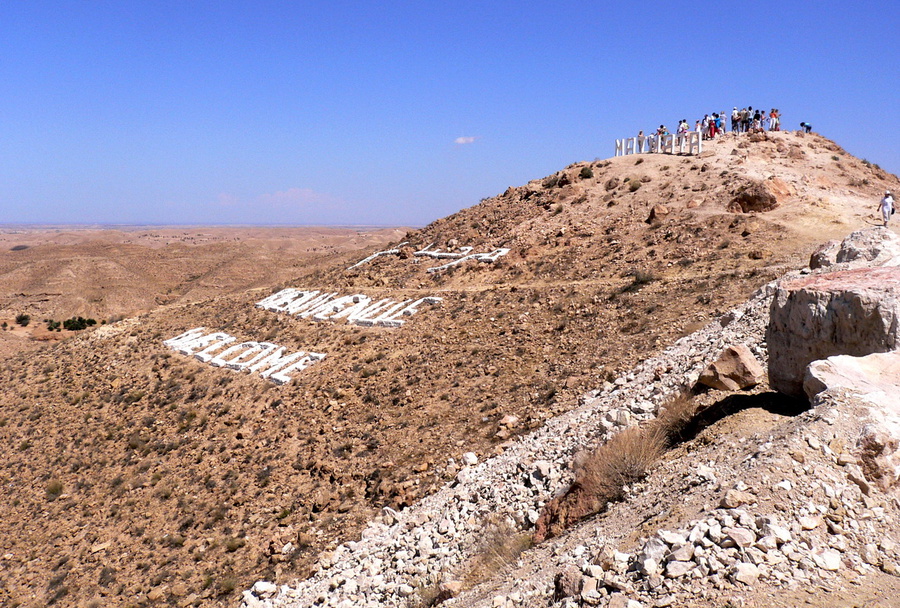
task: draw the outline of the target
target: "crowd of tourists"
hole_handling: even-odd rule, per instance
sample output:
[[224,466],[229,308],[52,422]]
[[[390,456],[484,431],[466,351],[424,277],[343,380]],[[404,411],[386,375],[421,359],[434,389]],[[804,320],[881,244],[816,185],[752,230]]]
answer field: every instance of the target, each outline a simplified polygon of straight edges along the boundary
[[[779,109],[773,108],[768,112],[749,106],[739,109],[735,106],[729,116],[726,112],[707,114],[701,119],[696,121],[692,129],[686,119],[680,120],[676,130],[676,134],[685,134],[693,130],[701,134],[702,139],[713,139],[727,132],[730,119],[730,132],[735,133],[757,133],[781,130],[781,113]],[[671,134],[666,125],[661,125],[649,136],[663,136]],[[808,132],[812,128],[806,123],[802,123],[800,128]],[[644,137],[644,132],[640,131],[638,137]]]

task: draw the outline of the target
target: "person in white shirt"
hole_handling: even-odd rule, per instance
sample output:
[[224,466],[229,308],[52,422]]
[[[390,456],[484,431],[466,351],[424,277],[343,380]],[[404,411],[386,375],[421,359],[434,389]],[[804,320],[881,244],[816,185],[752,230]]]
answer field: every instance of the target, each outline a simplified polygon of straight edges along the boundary
[[884,226],[887,227],[890,218],[894,210],[894,202],[890,191],[886,191],[884,196],[879,203],[879,209],[882,215]]

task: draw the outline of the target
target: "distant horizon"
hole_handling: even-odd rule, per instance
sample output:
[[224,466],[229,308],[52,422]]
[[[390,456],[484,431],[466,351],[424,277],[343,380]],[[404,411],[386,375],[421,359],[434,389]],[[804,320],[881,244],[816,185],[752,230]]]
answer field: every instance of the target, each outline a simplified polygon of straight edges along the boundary
[[216,224],[212,223],[204,224],[165,224],[161,223],[155,224],[129,223],[118,224],[102,222],[86,223],[49,223],[35,222],[33,223],[0,223],[0,230],[21,228],[50,229],[64,228],[105,229],[138,228],[142,229],[153,228],[279,228],[335,228],[361,230],[366,229],[382,230],[396,228],[405,228],[420,229],[424,227],[405,224],[388,224],[384,225],[364,224],[355,225],[351,224],[254,224],[250,223],[236,224]]

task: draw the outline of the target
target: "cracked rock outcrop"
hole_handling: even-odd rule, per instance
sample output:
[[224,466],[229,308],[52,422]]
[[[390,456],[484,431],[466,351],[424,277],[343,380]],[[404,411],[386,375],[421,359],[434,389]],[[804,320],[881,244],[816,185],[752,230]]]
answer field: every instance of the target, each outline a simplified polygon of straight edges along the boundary
[[841,354],[860,356],[898,349],[898,324],[900,320],[900,267],[863,268],[811,276],[787,282],[779,286],[772,304],[767,337],[769,352],[769,379],[771,387],[790,396],[805,398],[803,383],[807,366],[814,361]]

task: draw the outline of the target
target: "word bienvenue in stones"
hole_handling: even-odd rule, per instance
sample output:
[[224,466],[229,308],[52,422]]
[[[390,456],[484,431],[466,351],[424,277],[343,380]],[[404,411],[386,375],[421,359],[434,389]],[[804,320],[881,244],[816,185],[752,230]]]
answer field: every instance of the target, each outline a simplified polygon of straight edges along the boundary
[[336,293],[324,293],[317,291],[305,291],[292,288],[287,288],[268,297],[257,303],[256,307],[275,312],[283,312],[303,318],[311,318],[316,321],[336,321],[344,319],[349,323],[365,326],[400,327],[406,321],[402,318],[416,313],[422,304],[437,304],[443,300],[438,297],[426,297],[398,302],[388,298],[373,302],[370,297],[360,294],[341,296]]
[[290,382],[295,374],[324,359],[326,354],[300,351],[285,355],[286,348],[273,343],[249,341],[235,344],[236,338],[224,332],[207,333],[205,328],[199,326],[162,343],[179,353],[190,356],[216,367],[222,367],[234,370],[255,373],[278,384],[284,384]]
[[[440,271],[470,260],[492,263],[509,253],[510,249],[504,248],[499,248],[487,253],[472,253],[474,247],[460,247],[457,252],[443,251],[436,249],[432,249],[434,242],[424,248],[412,254],[417,257],[430,257],[436,259],[452,259],[447,263],[439,266],[428,268],[427,272],[432,273]],[[350,270],[365,264],[383,255],[398,255],[402,247],[409,243],[403,242],[396,248],[378,252],[371,255],[348,268]]]

